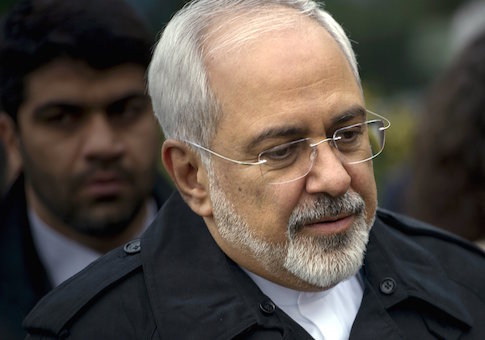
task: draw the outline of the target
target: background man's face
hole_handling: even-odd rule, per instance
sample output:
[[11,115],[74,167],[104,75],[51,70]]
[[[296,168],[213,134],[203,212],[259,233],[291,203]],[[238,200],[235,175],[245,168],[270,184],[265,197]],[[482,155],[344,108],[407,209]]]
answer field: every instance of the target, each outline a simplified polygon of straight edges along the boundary
[[[256,273],[276,282],[299,289],[327,288],[354,273],[360,268],[369,230],[376,210],[376,189],[371,162],[345,166],[327,142],[318,147],[318,156],[312,169],[306,177],[291,183],[275,185],[265,183],[258,166],[243,167],[213,158],[213,170],[211,196],[213,203],[214,221],[208,220],[209,229],[221,248],[238,263]],[[318,140],[330,136],[338,128],[363,121],[365,112],[361,91],[346,60],[336,43],[324,29],[308,19],[302,19],[298,29],[263,34],[244,48],[230,53],[216,53],[208,62],[211,85],[221,103],[224,114],[211,147],[215,151],[234,159],[254,161],[260,152],[279,144],[308,137]],[[289,227],[291,219],[308,219],[305,224],[292,231]],[[229,202],[230,207],[221,208],[223,202]]]
[[25,100],[18,111],[18,121],[27,192],[41,205],[47,223],[58,224],[59,220],[83,233],[95,235],[108,235],[118,233],[136,214],[152,190],[158,157],[159,131],[153,116],[149,99],[145,97],[144,67],[133,64],[124,64],[104,70],[92,69],[82,62],[69,59],[57,59],[30,74],[25,83]]

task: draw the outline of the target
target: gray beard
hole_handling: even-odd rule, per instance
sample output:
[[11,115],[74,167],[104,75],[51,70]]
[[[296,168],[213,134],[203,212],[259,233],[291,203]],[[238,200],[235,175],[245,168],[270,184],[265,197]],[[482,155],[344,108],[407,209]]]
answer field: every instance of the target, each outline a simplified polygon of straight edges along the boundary
[[[325,288],[331,287],[355,274],[362,266],[370,229],[374,220],[368,226],[366,222],[365,203],[361,197],[356,192],[348,192],[342,196],[334,198],[324,194],[317,195],[314,200],[306,202],[296,207],[290,216],[288,227],[288,237],[289,241],[284,266],[287,270],[304,281],[314,286]],[[321,236],[312,236],[299,233],[304,225],[325,217],[338,215],[341,214],[352,214],[356,217],[348,230],[337,234]]]
[[[289,219],[287,231],[287,240],[283,242],[269,242],[255,235],[243,217],[238,215],[234,207],[218,184],[211,171],[209,171],[210,191],[213,208],[214,219],[220,235],[225,241],[254,257],[263,267],[267,272],[281,272],[282,267],[304,282],[313,286],[324,289],[329,288],[357,273],[362,265],[370,229],[373,223],[366,224],[365,202],[356,192],[348,192],[344,195],[336,198],[331,197],[326,194],[316,195],[314,199],[301,203],[295,207]],[[306,235],[300,232],[304,225],[322,218],[344,213],[355,215],[352,226],[347,230],[338,234],[321,236],[314,236]]]

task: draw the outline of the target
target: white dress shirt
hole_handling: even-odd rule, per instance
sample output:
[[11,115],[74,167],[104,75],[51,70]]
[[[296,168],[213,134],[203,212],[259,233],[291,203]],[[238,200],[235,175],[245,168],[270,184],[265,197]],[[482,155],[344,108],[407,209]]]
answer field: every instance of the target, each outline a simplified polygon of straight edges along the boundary
[[280,308],[309,333],[314,339],[323,340],[341,340],[349,338],[351,328],[357,314],[363,295],[363,283],[359,273],[346,280],[341,282],[332,288],[325,291],[317,292],[310,292],[298,291],[281,286],[265,279],[253,273],[246,271],[262,291]]

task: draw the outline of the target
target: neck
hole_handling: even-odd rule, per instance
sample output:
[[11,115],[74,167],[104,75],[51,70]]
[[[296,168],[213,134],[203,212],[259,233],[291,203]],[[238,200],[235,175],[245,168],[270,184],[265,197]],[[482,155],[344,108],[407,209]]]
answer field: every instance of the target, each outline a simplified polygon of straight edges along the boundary
[[53,214],[50,211],[38,198],[30,187],[26,185],[26,192],[27,204],[46,225],[64,236],[74,241],[103,254],[137,237],[143,230],[148,211],[148,198],[144,201],[142,206],[126,228],[118,234],[106,236],[95,236],[79,232],[70,226],[66,224]]

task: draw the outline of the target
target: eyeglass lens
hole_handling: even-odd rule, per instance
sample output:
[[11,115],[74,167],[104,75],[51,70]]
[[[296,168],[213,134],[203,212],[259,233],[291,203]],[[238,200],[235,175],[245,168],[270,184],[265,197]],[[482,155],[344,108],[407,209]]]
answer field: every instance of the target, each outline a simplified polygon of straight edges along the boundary
[[[271,184],[281,184],[297,180],[307,175],[310,171],[317,156],[317,145],[312,144],[313,140],[307,138],[283,144],[262,152],[259,156],[259,160],[265,161],[260,167],[264,179]],[[336,130],[332,138],[327,140],[336,151],[339,157],[344,164],[358,164],[369,160],[375,157],[383,150],[385,134],[384,122],[380,120],[374,120],[353,125]]]

